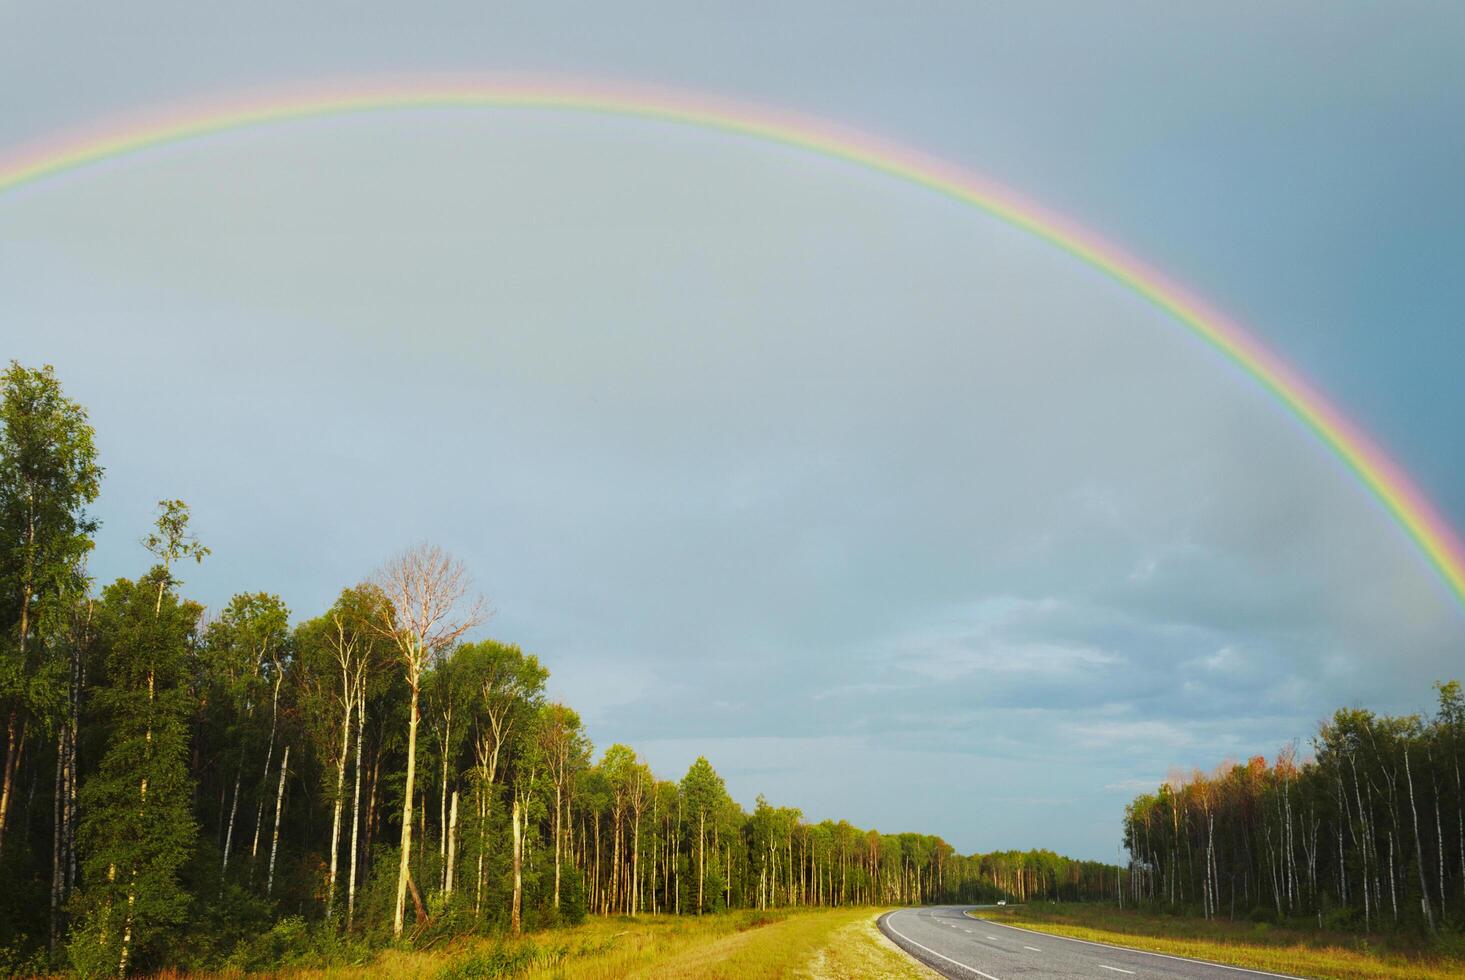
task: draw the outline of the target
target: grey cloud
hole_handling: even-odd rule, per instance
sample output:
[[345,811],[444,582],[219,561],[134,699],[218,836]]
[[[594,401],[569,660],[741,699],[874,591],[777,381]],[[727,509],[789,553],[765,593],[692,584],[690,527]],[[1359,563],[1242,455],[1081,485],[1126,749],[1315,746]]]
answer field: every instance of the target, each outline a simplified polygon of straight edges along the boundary
[[[706,753],[748,804],[753,793],[888,829],[935,828],[963,849],[1037,845],[1108,858],[1134,780],[1280,746],[1333,706],[1366,697],[1383,708],[1408,706],[1455,663],[1465,623],[1400,530],[1266,395],[1142,301],[1040,242],[917,189],[785,150],[641,124],[510,114],[346,121],[233,137],[70,178],[1,203],[0,282],[15,356],[55,362],[73,393],[92,408],[109,469],[98,575],[134,574],[144,560],[134,543],[158,496],[185,496],[216,558],[190,573],[189,590],[217,607],[236,589],[279,588],[306,615],[404,541],[433,537],[463,554],[499,611],[488,631],[539,652],[599,743],[632,742],[668,777]],[[1050,802],[1053,780],[1073,790],[1070,806]]]

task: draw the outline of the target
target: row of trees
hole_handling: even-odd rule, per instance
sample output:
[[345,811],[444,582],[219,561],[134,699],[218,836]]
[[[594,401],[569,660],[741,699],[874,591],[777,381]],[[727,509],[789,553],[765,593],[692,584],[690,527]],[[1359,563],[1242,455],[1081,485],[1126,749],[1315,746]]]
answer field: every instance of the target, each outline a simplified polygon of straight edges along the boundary
[[1458,681],[1437,684],[1438,708],[1433,718],[1380,716],[1363,709],[1340,710],[1321,726],[1312,741],[1313,757],[1299,762],[1296,745],[1286,748],[1271,765],[1263,757],[1170,782],[1132,802],[1126,809],[1125,836],[1131,859],[1127,898],[1214,917],[1307,918],[1321,925],[1364,930],[1412,928],[1428,931],[1465,924],[1465,791],[1461,774],[1465,742],[1465,699]]
[[536,657],[508,643],[465,639],[483,617],[462,566],[439,548],[421,547],[400,555],[316,616],[299,621],[275,593],[243,592],[214,614],[181,595],[186,564],[208,559],[181,501],[164,501],[145,544],[155,564],[96,593],[86,571],[97,523],[88,514],[102,477],[86,412],[66,398],[53,372],[14,365],[4,374],[0,468],[0,709],[7,723],[0,783],[0,946],[12,967],[69,964],[88,975],[219,964],[285,923],[351,941],[373,942],[436,928],[518,930],[596,914],[698,914],[727,908],[981,900],[999,896],[1116,897],[1118,869],[1041,852],[962,857],[937,836],[880,834],[758,801],[751,814],[733,800],[710,763],[699,758],[680,781],[660,780],[630,747],[613,744],[597,759],[577,713],[545,696],[548,672]]

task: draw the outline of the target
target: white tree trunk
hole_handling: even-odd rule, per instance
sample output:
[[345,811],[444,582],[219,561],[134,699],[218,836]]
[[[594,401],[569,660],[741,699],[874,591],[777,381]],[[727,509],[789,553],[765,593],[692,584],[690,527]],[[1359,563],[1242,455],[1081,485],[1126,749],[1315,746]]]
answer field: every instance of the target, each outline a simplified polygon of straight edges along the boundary
[[348,696],[345,702],[342,746],[337,765],[336,790],[333,807],[333,823],[331,837],[328,888],[326,911],[327,922],[331,920],[334,914],[334,900],[338,875],[338,857],[341,821],[344,804],[345,773],[349,754],[351,729],[350,723],[354,705]]
[[444,893],[448,895],[452,894],[454,889],[455,867],[457,850],[456,845],[459,795],[456,789],[452,792],[447,829],[447,843]]
[[359,834],[361,823],[360,815],[365,697],[364,681],[358,684],[356,748],[351,839],[351,855],[348,879],[348,888],[347,929],[351,929],[354,919],[354,901],[357,878],[357,866],[359,850]]
[[261,794],[257,810],[256,825],[251,848],[250,875],[252,881],[254,862],[257,856],[262,823],[263,810],[265,803],[277,723],[279,690],[282,676],[278,671],[272,701],[271,725],[261,785]]
[[632,853],[632,869],[630,887],[629,909],[631,916],[638,914],[640,881],[639,874],[639,829],[641,812],[638,808],[635,812],[633,832]]
[[267,880],[267,896],[271,894],[278,846],[283,797],[288,768],[289,746],[287,743],[283,754],[277,793],[276,806]]
[[419,695],[417,679],[415,675],[409,679],[411,687],[407,763],[405,781],[398,879],[394,909],[393,926],[394,937],[400,938],[403,930],[404,915],[412,840],[413,800],[415,776],[415,760],[416,740],[419,717],[418,711]]
[[520,804],[516,794],[512,807],[513,885],[511,913],[511,933],[517,937],[521,932],[522,870],[522,837]]
[[442,744],[440,803],[439,844],[440,862],[443,866],[440,878],[440,887],[447,892],[447,870],[446,865],[448,849],[447,833],[448,821],[448,775],[449,767],[448,748],[451,736],[451,711],[445,715],[445,723]]
[[554,824],[555,844],[554,856],[555,870],[553,905],[556,910],[560,907],[561,870],[561,839],[562,835],[561,822],[561,812],[562,808],[561,797],[561,785],[557,781],[556,788]]
[[224,888],[223,876],[227,872],[237,809],[242,780],[243,758],[241,757],[236,773],[236,781],[233,794],[233,800],[231,804],[221,866],[221,896]]
[[1419,832],[1418,816],[1408,750],[1406,748],[1404,756],[1413,824],[1414,836],[1416,847],[1416,863],[1421,890],[1421,907],[1430,932],[1434,932],[1434,918],[1429,895],[1425,869],[1425,863],[1422,851],[1422,843]]

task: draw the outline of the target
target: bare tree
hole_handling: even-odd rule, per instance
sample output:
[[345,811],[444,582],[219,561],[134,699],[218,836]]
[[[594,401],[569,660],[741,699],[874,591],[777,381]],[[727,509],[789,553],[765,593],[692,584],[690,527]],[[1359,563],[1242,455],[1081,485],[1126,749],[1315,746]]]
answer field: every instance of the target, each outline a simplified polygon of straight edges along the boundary
[[388,600],[376,624],[380,632],[394,643],[402,663],[410,693],[406,778],[404,788],[400,862],[393,921],[394,936],[401,936],[409,875],[412,829],[415,758],[422,674],[463,634],[486,617],[482,598],[466,599],[471,588],[465,566],[437,546],[420,545],[396,555],[378,572],[375,582]]

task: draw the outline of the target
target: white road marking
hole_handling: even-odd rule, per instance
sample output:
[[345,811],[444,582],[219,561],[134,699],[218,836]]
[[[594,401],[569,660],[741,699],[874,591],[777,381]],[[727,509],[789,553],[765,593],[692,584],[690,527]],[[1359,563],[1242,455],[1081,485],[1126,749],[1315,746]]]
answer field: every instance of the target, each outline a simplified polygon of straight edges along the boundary
[[1096,964],[1101,968],[1115,972],[1133,975],[1135,971],[1132,971],[1115,967],[1102,964]]
[[1037,952],[1042,952],[1039,948],[1028,946],[1024,946],[1024,949]]
[[992,936],[988,935],[985,938],[991,941],[1000,941],[999,937]]
[[886,920],[886,925],[894,934],[912,945],[956,966],[969,971],[988,980],[997,980],[999,979],[976,968],[960,962],[944,955],[911,939],[898,931],[891,923],[896,913],[892,913]]
[[1251,969],[1187,957],[1178,956],[1093,941],[1072,938],[1054,933],[1046,933],[1017,926],[993,922],[1001,927],[1028,933],[1050,939],[1055,939],[1138,954],[1192,963],[1198,963],[1217,968],[1259,976],[1273,977],[1282,980],[1306,980],[1306,978]]

